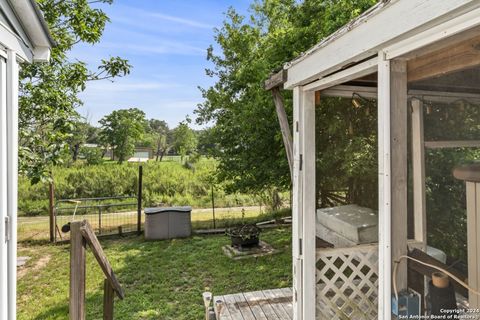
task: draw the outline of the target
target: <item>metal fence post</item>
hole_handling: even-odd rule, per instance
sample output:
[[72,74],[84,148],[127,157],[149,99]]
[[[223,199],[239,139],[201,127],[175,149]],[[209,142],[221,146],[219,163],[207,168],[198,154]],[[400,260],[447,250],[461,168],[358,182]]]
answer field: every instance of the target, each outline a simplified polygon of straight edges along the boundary
[[54,205],[54,184],[53,179],[49,184],[49,224],[50,242],[55,242],[56,238],[56,230],[55,226],[56,226]]
[[137,208],[137,230],[138,234],[141,234],[141,220],[142,202],[142,198],[143,170],[143,166],[139,164],[138,191],[137,198],[138,203]]
[[98,207],[99,211],[99,215],[98,220],[99,218],[98,222],[99,220],[99,234],[103,233],[102,232],[102,219],[101,217],[102,211],[101,207]]
[[215,210],[214,193],[214,186],[212,185],[211,193],[212,201],[213,220],[213,228],[216,229],[216,225]]

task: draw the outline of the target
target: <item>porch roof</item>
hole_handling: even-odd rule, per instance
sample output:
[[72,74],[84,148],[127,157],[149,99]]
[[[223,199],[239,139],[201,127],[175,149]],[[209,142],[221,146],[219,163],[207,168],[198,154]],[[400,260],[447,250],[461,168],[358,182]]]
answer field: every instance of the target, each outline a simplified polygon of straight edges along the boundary
[[[393,0],[389,1],[382,1],[348,24],[307,51],[296,59],[284,65],[284,69],[288,71],[284,87],[290,89],[299,85],[304,85],[351,66],[363,62],[368,59],[377,56],[379,51],[387,52],[389,48],[396,49],[395,45],[423,32],[427,32],[433,28],[446,22],[467,14],[480,12],[480,2],[473,0],[451,0],[447,1],[425,0],[412,0],[406,1]],[[448,31],[450,36],[459,33],[465,30],[456,26]],[[476,25],[469,24],[468,29]],[[476,21],[477,26],[480,22]]]
[[0,44],[6,49],[10,49],[15,50],[18,56],[22,59],[29,62],[35,61],[44,62],[49,60],[51,48],[56,44],[50,33],[48,26],[35,0],[0,0],[0,31],[3,35]]

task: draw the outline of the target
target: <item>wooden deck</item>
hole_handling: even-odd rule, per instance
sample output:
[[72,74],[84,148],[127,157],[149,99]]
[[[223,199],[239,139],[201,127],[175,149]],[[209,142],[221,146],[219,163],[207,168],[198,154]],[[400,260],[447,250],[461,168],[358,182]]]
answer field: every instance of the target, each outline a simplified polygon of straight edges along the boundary
[[[213,302],[222,301],[220,309],[220,318],[216,320],[256,320],[260,319],[267,320],[286,320],[293,319],[292,296],[292,288],[284,288],[282,289],[275,289],[241,293],[219,296],[215,296]],[[215,303],[216,307],[219,304]]]

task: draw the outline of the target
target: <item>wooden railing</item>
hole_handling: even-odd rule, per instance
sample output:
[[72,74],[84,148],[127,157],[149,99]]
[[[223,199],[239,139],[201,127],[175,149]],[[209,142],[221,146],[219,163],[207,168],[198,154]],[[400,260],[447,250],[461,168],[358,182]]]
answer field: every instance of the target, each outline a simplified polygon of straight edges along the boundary
[[113,320],[114,299],[115,293],[120,299],[124,299],[124,292],[114,273],[94,232],[87,220],[82,221],[71,222],[70,226],[71,236],[70,241],[71,245],[70,252],[70,285],[69,308],[69,316],[70,320],[85,320],[85,303],[86,271],[86,248],[88,244],[92,251],[106,278],[104,282],[104,293],[103,320]]

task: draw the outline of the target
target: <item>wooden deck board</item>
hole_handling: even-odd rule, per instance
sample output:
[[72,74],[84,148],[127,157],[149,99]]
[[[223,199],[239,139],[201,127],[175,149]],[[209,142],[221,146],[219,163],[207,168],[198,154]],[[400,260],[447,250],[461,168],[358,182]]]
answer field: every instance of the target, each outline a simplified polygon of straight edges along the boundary
[[224,295],[214,297],[214,301],[222,300],[223,304],[221,311],[220,320],[291,320],[293,312],[292,305],[292,288],[284,288],[282,289],[275,289]]
[[217,304],[217,302],[221,301],[222,305],[221,311],[220,312],[220,316],[222,319],[229,320],[237,320],[240,318],[233,318],[229,310],[226,306],[226,302],[224,296],[216,296],[214,302],[214,306],[218,305]]

